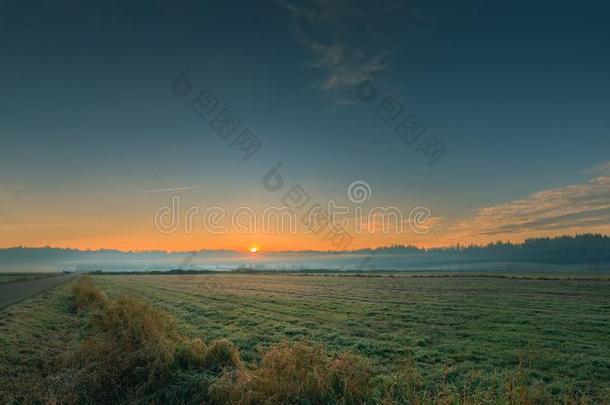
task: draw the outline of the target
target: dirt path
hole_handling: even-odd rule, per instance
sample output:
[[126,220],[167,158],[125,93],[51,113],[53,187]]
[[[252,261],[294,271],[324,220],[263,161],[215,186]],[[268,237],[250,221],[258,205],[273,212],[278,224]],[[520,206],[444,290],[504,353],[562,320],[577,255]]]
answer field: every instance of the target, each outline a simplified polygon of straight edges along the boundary
[[0,310],[14,304],[53,288],[77,277],[77,275],[71,274],[41,278],[34,280],[4,284],[0,285]]

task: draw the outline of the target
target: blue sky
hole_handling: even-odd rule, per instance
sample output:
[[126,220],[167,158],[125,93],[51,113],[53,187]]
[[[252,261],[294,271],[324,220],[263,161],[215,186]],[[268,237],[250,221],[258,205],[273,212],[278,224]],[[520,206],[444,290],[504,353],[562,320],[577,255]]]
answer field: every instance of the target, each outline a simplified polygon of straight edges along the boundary
[[[81,2],[4,1],[0,7],[0,85],[6,97],[0,100],[0,227],[5,228],[0,244],[159,248],[165,240],[151,236],[150,219],[156,207],[169,201],[170,196],[145,190],[194,186],[183,195],[191,204],[251,205],[261,207],[278,201],[261,186],[261,177],[278,161],[290,184],[302,184],[315,198],[345,200],[345,186],[358,179],[370,183],[375,204],[430,208],[435,218],[460,231],[476,221],[479,210],[523,200],[538,192],[563,190],[570,185],[588,187],[592,178],[607,174],[592,169],[609,161],[608,110],[610,29],[606,20],[610,6],[603,2],[497,2],[306,1],[196,2]],[[189,108],[188,99],[173,95],[170,83],[189,65],[194,88],[207,89],[264,143],[252,160],[244,161]],[[425,155],[406,144],[377,116],[376,109],[386,96],[396,96],[407,114],[412,114],[448,151],[431,167]],[[452,238],[435,240],[398,235],[392,240],[361,240],[361,245],[391,242],[447,244],[464,235],[456,231]],[[366,103],[356,96],[356,88],[369,80],[377,90],[377,97]],[[544,229],[520,229],[496,235],[502,239],[540,234]],[[555,232],[606,229],[572,224]],[[211,240],[190,238],[185,247],[207,245]]]

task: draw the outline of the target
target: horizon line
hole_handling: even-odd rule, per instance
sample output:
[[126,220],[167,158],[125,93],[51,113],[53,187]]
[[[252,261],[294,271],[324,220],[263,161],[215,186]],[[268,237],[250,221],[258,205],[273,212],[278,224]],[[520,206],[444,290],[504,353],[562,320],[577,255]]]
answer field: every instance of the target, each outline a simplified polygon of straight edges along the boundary
[[[114,251],[122,253],[148,253],[185,254],[207,251],[212,252],[223,252],[248,253],[248,248],[243,250],[226,248],[205,248],[186,250],[164,250],[156,249],[126,250],[115,248],[108,248],[84,249],[72,247],[65,247],[45,245],[46,246],[28,246],[22,245],[16,246],[0,247],[0,251],[14,249],[45,249],[72,250],[82,252]],[[459,242],[453,245],[449,245],[427,248],[412,244],[403,244],[381,245],[374,247],[365,247],[354,249],[334,250],[330,249],[326,250],[312,249],[284,250],[259,250],[256,254],[258,255],[266,253],[350,253],[369,250],[377,250],[395,248],[414,248],[425,251],[461,247]],[[610,237],[608,234],[596,233],[584,233],[580,234],[568,234],[556,236],[543,236],[528,238],[520,242],[515,242],[499,240],[483,244],[471,243],[462,247],[487,247],[495,244],[522,245],[528,240],[573,238],[585,236],[594,236],[606,238]]]

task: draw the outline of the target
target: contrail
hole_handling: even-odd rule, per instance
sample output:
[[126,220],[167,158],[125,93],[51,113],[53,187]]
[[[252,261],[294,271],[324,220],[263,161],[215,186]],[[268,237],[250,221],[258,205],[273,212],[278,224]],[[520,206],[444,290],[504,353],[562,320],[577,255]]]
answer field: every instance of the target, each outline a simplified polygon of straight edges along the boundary
[[189,186],[187,187],[182,187],[170,188],[160,189],[148,190],[144,192],[147,193],[154,193],[161,192],[180,191],[184,191],[188,190],[197,189],[200,187],[198,186]]

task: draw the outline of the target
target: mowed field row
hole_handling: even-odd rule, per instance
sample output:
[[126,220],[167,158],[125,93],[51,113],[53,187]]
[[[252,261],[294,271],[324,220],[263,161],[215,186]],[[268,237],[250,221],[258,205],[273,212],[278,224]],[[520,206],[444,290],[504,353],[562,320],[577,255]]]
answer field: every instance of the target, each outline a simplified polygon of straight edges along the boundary
[[528,379],[541,382],[557,393],[569,390],[604,397],[610,388],[610,280],[533,280],[480,277],[346,277],[314,275],[267,275],[213,274],[204,275],[95,276],[94,280],[111,296],[126,294],[144,298],[177,318],[183,333],[208,339],[227,338],[237,345],[246,361],[256,361],[259,347],[285,340],[309,340],[325,344],[331,350],[350,350],[372,359],[379,372],[391,372],[407,362],[414,362],[429,381],[441,379],[461,388],[476,380],[478,384],[490,384],[518,369],[527,374]]

